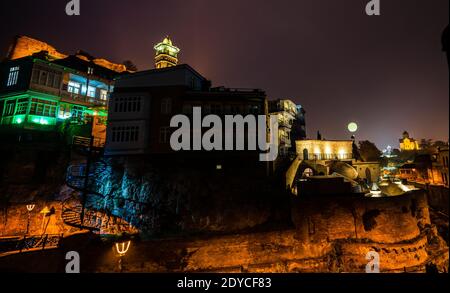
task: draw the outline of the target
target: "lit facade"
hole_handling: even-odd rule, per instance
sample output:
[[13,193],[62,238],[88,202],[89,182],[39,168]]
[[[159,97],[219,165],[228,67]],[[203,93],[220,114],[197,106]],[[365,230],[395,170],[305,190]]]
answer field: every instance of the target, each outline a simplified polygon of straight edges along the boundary
[[435,159],[428,171],[428,176],[430,179],[430,183],[436,185],[442,185],[449,188],[449,147],[444,148],[440,148],[435,156],[434,155]]
[[180,51],[179,47],[174,46],[170,38],[166,37],[162,42],[154,46],[154,49],[156,53],[155,60],[155,68],[158,69],[170,67],[175,66],[178,64],[178,55]]
[[26,130],[55,131],[62,125],[67,122],[71,125],[83,125],[93,120],[93,135],[104,141],[106,137],[106,120],[109,95],[113,89],[113,78],[118,73],[90,62],[84,55],[70,56],[63,59],[52,60],[46,53],[39,53],[29,56],[3,62],[0,66],[1,83],[0,88],[0,125],[4,127]]
[[300,140],[296,142],[296,146],[297,154],[301,160],[307,161],[310,160],[317,160],[322,161],[331,160],[352,161],[353,157],[353,141],[337,141],[315,140]]
[[275,115],[278,117],[279,129],[279,155],[285,155],[294,150],[295,143],[293,143],[297,140],[306,138],[306,129],[304,115],[304,110],[300,105],[296,105],[293,101],[285,99],[281,100],[269,101],[269,115]]
[[403,134],[403,138],[401,139],[400,140],[400,150],[403,151],[413,151],[420,150],[419,142],[409,136],[409,133],[405,131]]

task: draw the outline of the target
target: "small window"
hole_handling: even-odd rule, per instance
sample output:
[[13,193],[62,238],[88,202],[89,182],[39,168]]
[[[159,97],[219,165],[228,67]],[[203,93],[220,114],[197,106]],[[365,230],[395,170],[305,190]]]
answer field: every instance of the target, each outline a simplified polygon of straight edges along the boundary
[[161,113],[166,115],[171,113],[172,111],[172,100],[169,98],[163,98],[161,102]]
[[104,101],[108,100],[107,99],[108,92],[105,90],[100,90],[100,100]]
[[68,90],[68,92],[75,94],[80,94],[81,90],[81,84],[71,81],[69,81]]
[[159,142],[162,144],[168,143],[170,139],[170,128],[168,127],[161,127],[160,130],[160,137]]
[[20,67],[18,66],[16,67],[11,67],[10,70],[7,83],[8,88],[9,86],[13,86],[17,84],[18,80],[18,76]]
[[16,112],[16,114],[26,114],[27,112],[28,106],[29,104],[28,99],[20,99],[18,102]]
[[91,86],[88,87],[87,96],[94,98],[96,97],[96,88]]
[[32,83],[37,84],[38,84],[39,80],[40,71],[37,69],[33,69],[32,78]]
[[15,100],[10,100],[5,103],[4,116],[10,116],[14,115],[15,105]]

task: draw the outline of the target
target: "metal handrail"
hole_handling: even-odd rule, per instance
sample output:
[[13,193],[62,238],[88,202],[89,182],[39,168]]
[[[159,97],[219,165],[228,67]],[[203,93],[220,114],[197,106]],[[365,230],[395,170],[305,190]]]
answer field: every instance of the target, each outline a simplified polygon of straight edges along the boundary
[[17,251],[17,252],[21,253],[28,250],[34,249],[38,249],[42,248],[42,250],[46,249],[55,248],[59,248],[60,241],[63,237],[63,234],[42,234],[44,235],[25,236],[19,239],[9,240],[4,241],[0,240],[0,253],[4,253]]

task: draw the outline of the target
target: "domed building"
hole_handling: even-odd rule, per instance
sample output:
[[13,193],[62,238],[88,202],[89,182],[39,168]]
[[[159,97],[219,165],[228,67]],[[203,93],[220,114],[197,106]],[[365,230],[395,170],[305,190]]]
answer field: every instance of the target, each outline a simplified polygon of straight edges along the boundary
[[403,151],[413,151],[420,150],[420,147],[418,141],[410,137],[409,133],[406,130],[403,134],[402,140],[401,138],[400,141],[400,150]]

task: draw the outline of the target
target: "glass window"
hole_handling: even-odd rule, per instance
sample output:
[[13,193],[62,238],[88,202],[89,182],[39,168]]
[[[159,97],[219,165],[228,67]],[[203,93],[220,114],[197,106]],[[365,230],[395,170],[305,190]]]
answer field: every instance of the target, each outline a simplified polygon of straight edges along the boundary
[[18,81],[18,76],[20,67],[18,66],[14,67],[11,67],[10,70],[8,78],[7,84],[8,88],[10,86],[16,85]]
[[81,84],[71,81],[69,81],[68,90],[68,92],[76,94],[80,94],[81,90]]
[[164,114],[170,114],[172,110],[172,100],[169,98],[163,98],[161,102],[161,113]]
[[10,116],[14,115],[15,105],[15,100],[10,100],[12,101],[7,101],[5,105],[4,114],[4,116]]
[[72,108],[71,115],[72,113],[71,117],[74,119],[82,120],[84,117],[84,108],[79,106],[73,106]]
[[100,99],[104,101],[108,100],[107,99],[107,95],[109,93],[105,90],[100,90]]
[[51,71],[48,75],[47,82],[46,81],[46,86],[51,87],[53,87],[54,82],[55,78],[55,74],[52,72]]
[[161,127],[160,130],[160,137],[159,142],[161,143],[165,143],[169,142],[170,138],[170,128],[168,127]]
[[53,84],[53,87],[59,89],[60,87],[62,74],[60,73],[56,73],[55,76]]
[[88,88],[87,95],[90,97],[95,98],[96,96],[96,89],[95,87],[89,86]]
[[27,113],[28,105],[29,103],[27,98],[23,99],[19,99],[18,102],[16,112],[16,114],[25,114]]
[[38,69],[33,69],[32,76],[32,83],[37,84],[38,84],[39,80],[39,76],[40,72]]
[[47,81],[47,79],[48,73],[45,71],[41,71],[40,73],[39,84],[44,85],[46,85]]
[[56,117],[57,106],[57,102],[48,101],[36,98],[33,98],[31,102],[30,110],[30,114],[51,117]]

